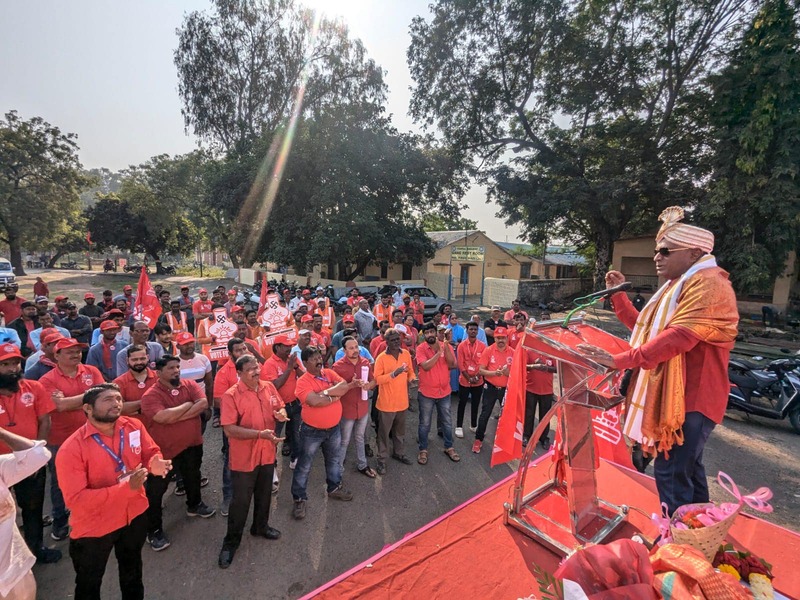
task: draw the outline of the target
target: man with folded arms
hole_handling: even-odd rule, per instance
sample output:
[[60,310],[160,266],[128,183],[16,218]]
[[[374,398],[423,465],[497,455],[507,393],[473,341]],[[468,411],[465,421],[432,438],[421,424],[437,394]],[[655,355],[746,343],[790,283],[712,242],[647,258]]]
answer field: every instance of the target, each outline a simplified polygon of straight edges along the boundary
[[123,399],[123,415],[133,417],[141,420],[141,399],[146,391],[155,384],[157,377],[156,373],[149,368],[149,359],[145,347],[137,344],[132,344],[126,348],[127,352],[127,363],[125,372],[113,381],[119,388]]
[[282,440],[275,435],[276,422],[288,420],[281,397],[273,384],[259,380],[260,365],[252,355],[244,354],[235,359],[235,368],[239,376],[239,381],[222,395],[221,424],[229,441],[229,454],[233,492],[228,519],[228,527],[218,562],[220,568],[228,568],[240,544],[252,497],[254,503],[253,520],[250,530],[251,535],[272,540],[280,539],[281,532],[269,526],[271,492],[277,443]]
[[[201,415],[209,406],[204,392],[196,382],[180,378],[180,358],[170,355],[165,355],[155,363],[159,380],[142,396],[141,411],[150,424],[150,432],[166,458],[171,459],[182,476],[185,489],[188,517],[212,518],[216,511],[202,503],[200,474],[203,452],[203,440],[201,430]],[[148,540],[153,550],[160,551],[169,547],[170,543],[163,530],[162,509],[162,499],[169,483],[167,479],[155,478],[149,480],[146,487],[148,502]]]
[[162,459],[160,450],[139,420],[122,416],[123,400],[116,385],[107,383],[89,389],[83,396],[83,410],[88,420],[63,443],[56,460],[56,467],[62,481],[65,500],[71,512],[70,554],[76,574],[75,600],[99,599],[103,576],[112,548],[118,561],[121,598],[125,600],[140,600],[144,598],[141,550],[145,540],[147,528],[146,512],[148,505],[144,485],[149,473],[152,479],[164,479],[171,468],[171,461]]

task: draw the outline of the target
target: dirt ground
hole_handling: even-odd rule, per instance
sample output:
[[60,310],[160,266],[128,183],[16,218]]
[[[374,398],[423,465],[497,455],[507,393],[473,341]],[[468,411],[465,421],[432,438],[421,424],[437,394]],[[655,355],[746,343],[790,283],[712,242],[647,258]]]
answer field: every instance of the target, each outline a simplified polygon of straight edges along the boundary
[[[169,493],[165,497],[165,521],[173,546],[159,555],[144,547],[146,598],[199,600],[236,597],[297,598],[336,576],[507,476],[512,471],[508,465],[490,468],[490,451],[475,455],[470,452],[471,436],[455,440],[455,447],[462,457],[461,463],[451,463],[441,451],[441,440],[432,435],[430,464],[406,466],[390,460],[388,475],[372,481],[356,473],[349,454],[344,482],[356,495],[352,503],[328,502],[324,496],[324,472],[320,458],[316,459],[309,484],[308,518],[300,523],[291,519],[290,471],[286,460],[278,460],[283,484],[274,499],[270,524],[284,532],[282,539],[274,543],[246,537],[232,567],[223,573],[215,564],[225,529],[225,519],[219,516],[200,522],[186,518],[182,499]],[[729,413],[722,424],[715,429],[706,447],[705,459],[713,500],[731,500],[713,479],[721,469],[730,475],[743,490],[752,491],[764,485],[774,490],[773,513],[762,518],[796,531],[800,510],[800,438],[788,424]],[[126,282],[136,287],[136,276],[53,270],[42,275],[50,285],[51,297],[64,291],[80,304],[84,291],[120,290]],[[72,598],[74,574],[68,556],[67,542],[53,543],[46,528],[46,543],[59,548],[66,554],[60,564],[37,567],[33,570],[39,583],[39,599]],[[216,507],[221,500],[220,429],[207,430],[203,471],[213,481],[203,492],[205,502]],[[176,293],[183,282],[195,289],[232,282],[153,276],[153,281]],[[120,598],[114,557],[110,559],[103,587],[103,598]],[[588,315],[602,327],[622,335],[614,316],[599,310]],[[406,451],[414,455],[418,413],[408,413]],[[20,279],[20,295],[29,298],[36,273]],[[492,440],[497,421],[492,418],[486,440]]]

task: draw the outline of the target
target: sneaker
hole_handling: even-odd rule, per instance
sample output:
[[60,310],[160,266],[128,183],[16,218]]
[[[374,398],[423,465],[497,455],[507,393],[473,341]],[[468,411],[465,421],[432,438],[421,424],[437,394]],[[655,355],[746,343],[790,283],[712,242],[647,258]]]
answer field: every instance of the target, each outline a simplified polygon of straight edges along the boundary
[[328,493],[328,498],[344,501],[351,501],[353,498],[351,491],[345,490],[341,485],[334,490]]
[[203,476],[200,481],[200,486],[201,488],[205,487],[209,485],[209,480],[208,478]]
[[217,511],[207,506],[201,501],[196,507],[192,508],[187,508],[187,516],[193,517],[197,516],[203,518],[208,518],[213,517]]
[[277,494],[279,490],[280,485],[279,481],[273,481],[271,490],[272,494]]
[[220,506],[220,512],[221,516],[225,516],[226,518],[229,514],[231,501],[230,499],[223,499],[223,500]]
[[522,443],[522,447],[525,448],[526,448],[529,442],[529,438],[523,438]]
[[183,482],[182,481],[177,483],[176,484],[176,488],[175,486],[174,494],[177,496],[183,496],[187,493],[186,492]]
[[472,452],[477,454],[481,452],[482,445],[482,441],[480,440],[475,440],[472,447]]
[[368,459],[374,456],[374,453],[372,449],[369,444],[365,444],[365,455]]
[[69,535],[69,525],[58,526],[54,524],[52,528],[50,536],[53,540],[58,541],[62,541],[66,539]]
[[296,467],[298,460],[299,459],[295,458],[290,460],[289,467],[293,471]]
[[151,535],[148,533],[147,540],[150,546],[154,551],[159,552],[166,549],[171,545],[168,539],[165,535],[163,531],[159,529]]
[[290,456],[291,450],[289,444],[284,443],[281,450],[281,455],[285,457]]
[[36,552],[36,564],[53,564],[58,562],[62,557],[62,553],[60,550],[43,547]]
[[301,520],[305,518],[306,514],[306,500],[295,500],[294,503],[293,514],[293,518],[297,520]]
[[469,427],[470,432],[475,433],[477,430],[477,426],[473,426]]
[[455,436],[458,438],[463,438],[464,436],[464,432],[462,427],[457,427],[455,430]]
[[44,517],[43,515],[42,523],[43,527],[47,527],[53,524],[53,519],[51,515],[45,515]]

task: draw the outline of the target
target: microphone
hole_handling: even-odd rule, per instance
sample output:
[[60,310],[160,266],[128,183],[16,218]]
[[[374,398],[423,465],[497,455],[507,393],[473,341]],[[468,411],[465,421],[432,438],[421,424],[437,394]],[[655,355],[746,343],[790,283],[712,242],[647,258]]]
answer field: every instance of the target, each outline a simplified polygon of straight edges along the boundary
[[618,292],[624,291],[628,290],[632,288],[632,283],[627,281],[620,285],[590,294],[585,296],[580,299],[584,301],[598,299],[602,299],[610,296]]

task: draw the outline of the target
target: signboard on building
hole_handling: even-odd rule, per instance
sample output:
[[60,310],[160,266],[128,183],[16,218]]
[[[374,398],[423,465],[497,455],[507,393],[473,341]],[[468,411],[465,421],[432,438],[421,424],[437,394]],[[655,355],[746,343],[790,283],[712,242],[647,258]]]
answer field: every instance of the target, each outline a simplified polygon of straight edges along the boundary
[[485,246],[453,246],[451,249],[451,261],[458,261],[481,262],[485,260]]

